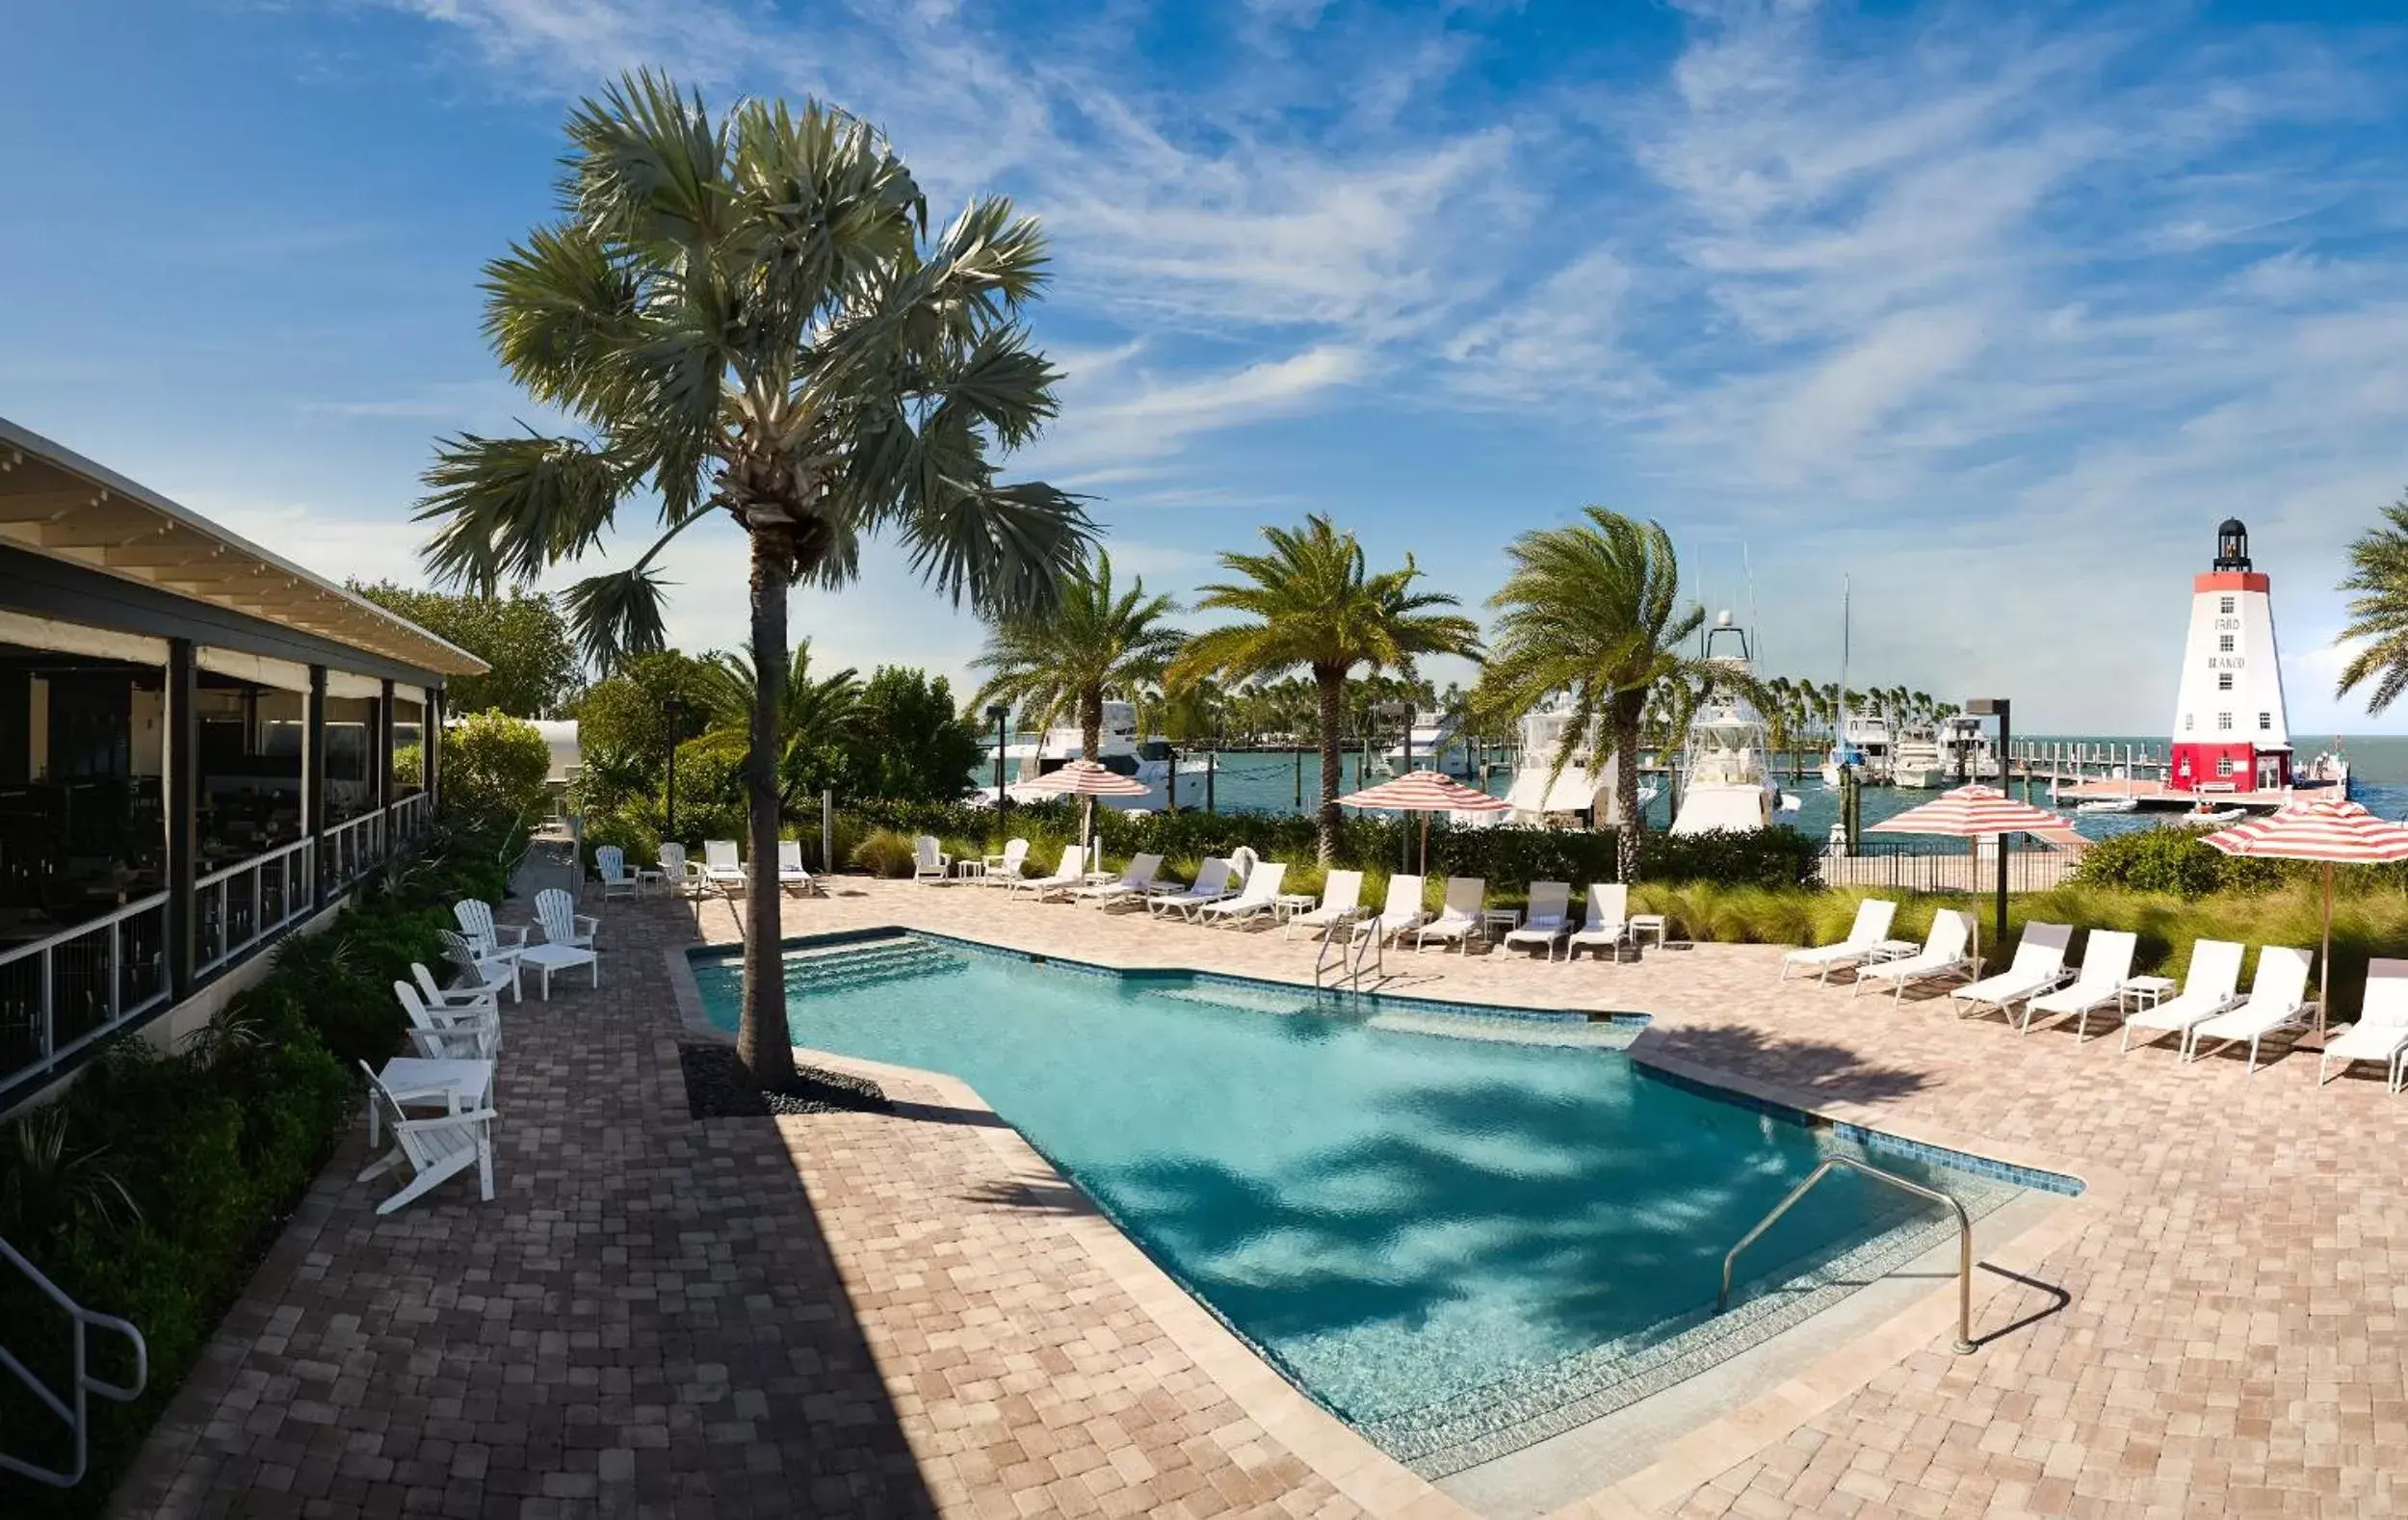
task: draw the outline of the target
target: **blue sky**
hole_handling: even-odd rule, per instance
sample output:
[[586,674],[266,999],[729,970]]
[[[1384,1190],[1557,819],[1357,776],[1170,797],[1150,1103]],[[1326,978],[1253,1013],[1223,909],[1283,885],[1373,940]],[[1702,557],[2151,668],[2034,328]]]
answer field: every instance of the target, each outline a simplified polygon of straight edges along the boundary
[[[1003,190],[1049,225],[1058,268],[1035,329],[1067,375],[1062,421],[1019,467],[1094,495],[1119,563],[1182,591],[1262,525],[1326,510],[1388,562],[1413,551],[1439,585],[1476,603],[1503,579],[1505,541],[1596,501],[1665,521],[1703,597],[1756,618],[1770,669],[1836,676],[1841,576],[1854,577],[1856,679],[2016,697],[2021,727],[2164,729],[2189,587],[2223,515],[2242,515],[2275,589],[2294,732],[2372,726],[2330,694],[2344,544],[2408,484],[2408,109],[2390,7],[1661,4],[876,0],[802,5],[545,0],[120,3],[13,7],[0,75],[11,329],[0,349],[0,411],[332,574],[415,575],[411,501],[434,434],[527,416],[478,334],[477,268],[546,213],[564,104],[625,66],[663,66],[710,94],[819,92],[882,123],[940,204]],[[964,665],[979,634],[874,554],[858,589],[798,598],[794,626],[843,662]],[[742,639],[742,550],[723,533],[679,546],[671,632],[692,647]]]

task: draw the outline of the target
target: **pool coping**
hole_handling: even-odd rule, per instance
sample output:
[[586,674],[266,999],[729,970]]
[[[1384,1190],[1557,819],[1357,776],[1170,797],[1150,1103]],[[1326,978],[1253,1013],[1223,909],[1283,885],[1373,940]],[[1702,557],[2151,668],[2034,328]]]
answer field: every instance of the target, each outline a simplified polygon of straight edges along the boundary
[[[933,1088],[950,1103],[994,1119],[978,1127],[1016,1186],[1067,1188],[1081,1207],[1062,1219],[1094,1261],[1250,1418],[1342,1493],[1376,1516],[1481,1518],[1312,1401],[1131,1240],[1073,1180],[1063,1175],[963,1080],[943,1072],[884,1063],[797,1046],[797,1058],[826,1068]],[[1628,1520],[1663,1513],[1693,1492],[1773,1446],[1911,1355],[1953,1337],[1958,1289],[1953,1281],[1938,1285],[1895,1316],[1770,1390],[1680,1436],[1647,1466],[1551,1512],[1546,1520]],[[2020,1143],[1978,1137],[1869,1105],[1780,1086],[1661,1050],[1668,1036],[1653,1027],[1642,1030],[1626,1054],[1659,1072],[1829,1123],[2013,1168],[2055,1175],[2081,1185],[2043,1219],[1982,1247],[1978,1264],[2001,1270],[1976,1275],[1973,1297],[1976,1320],[1993,1299],[2024,1285],[2004,1273],[2028,1273],[2125,1198],[2129,1188],[2115,1169]],[[781,938],[780,951],[920,935],[1048,963],[1109,973],[1180,975],[1310,988],[1308,982],[1152,963],[1118,965],[897,924]],[[742,947],[723,941],[664,949],[670,983],[686,1036],[732,1044],[733,1036],[709,1025],[692,967],[696,954],[721,956]],[[1387,1001],[1436,1004],[1505,1014],[1551,1012],[1529,1005],[1391,996]]]

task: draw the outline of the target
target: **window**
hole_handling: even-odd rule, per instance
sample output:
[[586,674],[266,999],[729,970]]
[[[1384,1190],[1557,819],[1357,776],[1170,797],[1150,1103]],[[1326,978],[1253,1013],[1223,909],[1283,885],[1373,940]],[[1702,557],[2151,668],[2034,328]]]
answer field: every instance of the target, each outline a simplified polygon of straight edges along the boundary
[[2233,688],[2233,674],[2229,671],[2218,672],[2217,683],[2217,689],[2221,692],[2230,692]]
[[2217,759],[2216,773],[2219,777],[2228,777],[2234,773],[2234,763],[2230,757],[2224,757]]
[[2228,712],[2222,712],[2217,715],[2217,730],[2222,731],[2230,731],[2233,726],[2232,714]]
[[2236,597],[2227,595],[2220,598],[2219,612],[2224,615],[2233,615],[2236,610]]
[[2192,715],[2186,713],[2184,717],[2184,728],[2186,732],[2191,730],[2193,726],[2193,719]]
[[2270,731],[2270,712],[2261,712],[2259,716],[2259,729],[2263,732]]
[[2232,653],[2235,648],[2235,636],[2231,634],[2224,634],[2219,636],[2219,653]]

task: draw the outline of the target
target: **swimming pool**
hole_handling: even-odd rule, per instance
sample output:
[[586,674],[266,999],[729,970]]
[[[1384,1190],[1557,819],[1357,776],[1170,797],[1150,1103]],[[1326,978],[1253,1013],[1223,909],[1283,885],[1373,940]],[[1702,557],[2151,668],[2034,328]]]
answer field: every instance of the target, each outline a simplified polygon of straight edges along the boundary
[[[1623,1052],[1644,1021],[1510,1015],[1416,1000],[1337,997],[1272,983],[1189,974],[1117,974],[914,934],[789,953],[789,1022],[798,1045],[958,1075],[1105,1209],[1142,1248],[1309,1395],[1426,1476],[1453,1472],[1610,1411],[1728,1355],[1949,1237],[1943,1211],[1842,1172],[1828,1179],[1741,1260],[1743,1303],[1728,1316],[1713,1314],[1723,1253],[1826,1154],[1877,1152],[1881,1166],[1945,1188],[1978,1214],[2047,1179],[1830,1126],[1657,1074]],[[735,1028],[740,972],[732,957],[697,954],[693,966],[706,1013],[721,1029]]]

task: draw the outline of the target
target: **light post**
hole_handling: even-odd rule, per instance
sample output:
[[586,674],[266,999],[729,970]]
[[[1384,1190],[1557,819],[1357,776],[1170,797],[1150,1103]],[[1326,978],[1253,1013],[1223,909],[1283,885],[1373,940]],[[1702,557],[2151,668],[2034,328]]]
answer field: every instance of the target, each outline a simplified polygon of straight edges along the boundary
[[1005,832],[1004,811],[1007,804],[1005,786],[1005,751],[1008,740],[1007,725],[1008,706],[998,701],[985,708],[985,716],[996,725],[996,745],[994,757],[995,805],[997,822],[996,848],[1000,852]]
[[676,826],[675,803],[676,754],[682,732],[682,723],[688,713],[686,705],[677,695],[671,694],[664,704],[664,717],[667,722],[668,739],[665,806],[666,816],[665,833],[671,842],[679,839]]
[[[1415,709],[1411,701],[1407,699],[1396,702],[1393,709],[1400,715],[1402,765],[1400,774],[1409,775],[1413,768],[1412,733]],[[1411,830],[1400,828],[1400,870],[1409,873],[1412,865],[1411,845]]]
[[[2010,700],[2006,698],[1973,698],[1966,703],[1967,714],[1977,717],[1995,717],[1998,724],[1998,747],[2002,796],[2011,795],[2011,742]],[[2004,945],[2007,923],[2008,868],[2006,834],[1999,835],[1996,893],[1996,944]]]

